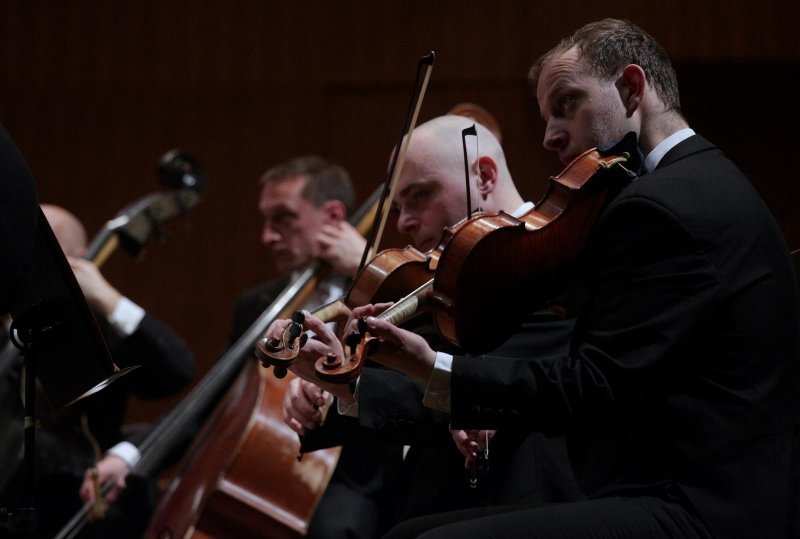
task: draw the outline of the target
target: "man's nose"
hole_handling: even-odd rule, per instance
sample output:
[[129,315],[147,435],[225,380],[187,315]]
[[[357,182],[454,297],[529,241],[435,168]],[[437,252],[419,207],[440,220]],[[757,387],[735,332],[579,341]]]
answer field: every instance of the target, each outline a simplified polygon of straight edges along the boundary
[[397,225],[398,231],[403,234],[410,235],[419,229],[419,220],[409,213],[402,210],[398,218]]
[[546,128],[543,142],[543,146],[550,151],[560,151],[566,147],[568,138],[566,133],[564,130],[552,125],[548,124],[547,128]]
[[270,245],[275,243],[280,240],[281,236],[273,229],[270,226],[266,225],[262,227],[262,233],[261,240],[264,245]]

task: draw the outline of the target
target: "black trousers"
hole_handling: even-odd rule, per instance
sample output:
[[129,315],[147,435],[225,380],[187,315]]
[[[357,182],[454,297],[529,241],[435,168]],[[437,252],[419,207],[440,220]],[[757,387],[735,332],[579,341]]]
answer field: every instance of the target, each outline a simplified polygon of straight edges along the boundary
[[460,539],[464,538],[509,539],[642,538],[663,538],[667,539],[686,538],[712,538],[700,520],[681,504],[655,497],[642,496],[638,497],[611,497],[579,502],[549,505],[536,508],[522,508],[513,506],[495,507],[485,507],[426,516],[408,520],[390,530],[383,539]]
[[370,498],[346,485],[339,483],[331,483],[326,490],[309,525],[306,539],[369,539],[379,536],[379,514],[377,505]]

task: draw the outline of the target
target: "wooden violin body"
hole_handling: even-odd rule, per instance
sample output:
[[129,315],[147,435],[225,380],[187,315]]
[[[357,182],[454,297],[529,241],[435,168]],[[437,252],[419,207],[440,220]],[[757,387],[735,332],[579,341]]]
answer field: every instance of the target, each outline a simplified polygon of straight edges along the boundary
[[440,335],[455,346],[471,353],[485,353],[498,347],[518,326],[522,319],[554,294],[559,270],[577,257],[602,211],[621,186],[631,181],[629,172],[622,164],[628,160],[629,152],[602,155],[597,149],[591,149],[579,156],[559,175],[551,178],[547,193],[534,209],[517,218],[504,213],[478,216],[450,231],[439,259],[430,298],[435,326]]
[[[349,313],[351,309],[365,304],[392,302],[404,296],[421,285],[432,280],[440,251],[434,250],[424,254],[410,245],[402,249],[394,248],[385,250],[376,255],[358,274],[345,298],[324,306],[312,313],[326,323],[343,312]],[[277,377],[283,377],[287,368],[293,363],[305,341],[305,334],[299,335],[302,325],[294,325],[298,335],[290,334],[292,327],[288,327],[281,339],[263,338],[256,343],[255,355],[266,366],[273,366]],[[320,366],[325,365],[325,375],[331,372],[331,362],[321,362]]]
[[[450,344],[470,353],[482,353],[495,349],[510,336],[527,314],[555,295],[558,271],[578,256],[605,206],[634,175],[622,164],[630,161],[636,142],[632,135],[607,151],[587,150],[551,180],[547,193],[535,208],[518,218],[502,212],[495,214],[479,214],[446,230],[438,247],[427,255],[426,271],[435,270],[434,278],[401,299],[378,317],[398,326],[417,313],[422,304],[431,312],[437,333]],[[357,377],[362,364],[376,345],[363,329],[345,358],[325,357],[316,362],[316,372],[321,379],[334,383],[352,383]],[[418,251],[407,248],[410,258],[418,258]],[[380,274],[376,281],[388,281],[388,276]],[[361,303],[376,303],[365,296]]]
[[433,278],[440,252],[434,250],[425,254],[410,245],[402,249],[388,249],[381,252],[372,259],[361,271],[354,282],[347,299],[348,306],[352,308],[366,304],[396,301],[429,280]]

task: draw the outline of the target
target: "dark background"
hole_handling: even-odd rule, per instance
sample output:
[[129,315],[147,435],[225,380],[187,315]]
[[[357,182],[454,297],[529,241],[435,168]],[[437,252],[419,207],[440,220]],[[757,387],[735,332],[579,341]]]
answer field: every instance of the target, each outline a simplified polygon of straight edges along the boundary
[[[0,2],[0,119],[19,145],[36,177],[40,200],[67,206],[84,221],[91,236],[125,205],[159,188],[154,168],[161,154],[180,146],[201,160],[210,181],[203,200],[184,222],[170,223],[168,243],[151,245],[142,261],[116,253],[102,269],[112,283],[175,329],[193,347],[204,373],[224,348],[234,299],[239,292],[270,277],[270,263],[259,244],[258,177],[267,167],[300,154],[317,153],[337,161],[351,171],[362,201],[384,177],[388,154],[401,128],[418,58],[431,49],[438,55],[419,121],[444,113],[459,102],[476,102],[492,112],[501,125],[510,168],[525,197],[539,199],[549,176],[561,170],[557,158],[541,148],[543,125],[525,79],[532,60],[582,24],[607,16],[631,19],[652,33],[670,52],[679,75],[684,110],[693,127],[723,148],[748,174],[773,211],[792,247],[800,248],[800,213],[795,209],[800,194],[793,162],[798,153],[800,46],[797,1],[728,1],[604,2],[566,1],[255,1],[165,1],[67,2],[24,0]],[[175,400],[159,403],[136,403],[130,419],[150,418]]]

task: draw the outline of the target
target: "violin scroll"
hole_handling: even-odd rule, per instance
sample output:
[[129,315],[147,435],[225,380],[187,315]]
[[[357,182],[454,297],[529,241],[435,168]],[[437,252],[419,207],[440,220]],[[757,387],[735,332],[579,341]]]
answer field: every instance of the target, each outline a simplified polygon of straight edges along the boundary
[[377,340],[367,335],[367,327],[365,319],[361,318],[357,321],[357,330],[346,337],[345,341],[347,358],[342,359],[331,353],[317,360],[315,367],[317,376],[322,380],[333,383],[354,383],[359,376],[363,359],[367,357],[374,352],[378,344]]
[[307,340],[307,336],[303,331],[303,325],[305,321],[305,316],[302,311],[295,311],[291,322],[283,332],[280,339],[274,337],[262,338],[256,343],[255,354],[265,368],[273,365],[273,372],[276,378],[282,378],[286,376],[288,367],[293,363],[300,350]]

